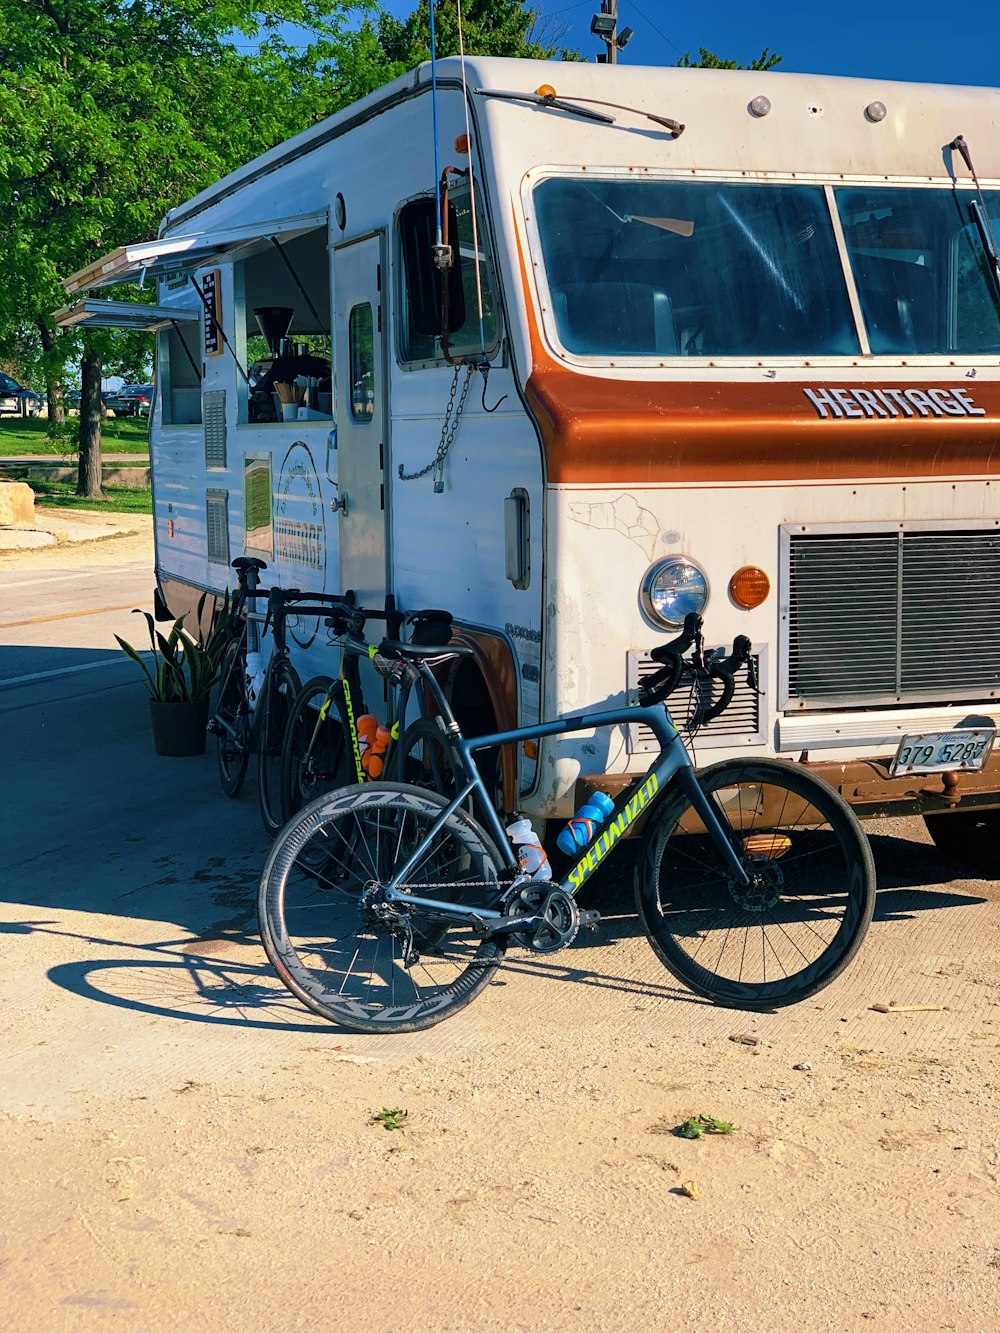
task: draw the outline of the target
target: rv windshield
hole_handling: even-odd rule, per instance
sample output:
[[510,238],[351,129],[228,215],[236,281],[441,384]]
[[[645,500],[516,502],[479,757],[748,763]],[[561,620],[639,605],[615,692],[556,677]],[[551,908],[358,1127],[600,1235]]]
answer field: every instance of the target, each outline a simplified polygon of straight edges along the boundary
[[[1000,352],[1000,302],[978,230],[971,219],[969,206],[976,197],[972,189],[838,188],[834,191],[873,354],[941,355],[950,353],[985,354]],[[1000,237],[1000,193],[993,191],[984,195],[994,234]]]
[[535,188],[534,204],[555,329],[562,346],[572,355],[603,357],[741,356],[745,357],[857,355],[860,349],[824,190],[819,186],[740,184],[595,178],[586,176],[546,179]]

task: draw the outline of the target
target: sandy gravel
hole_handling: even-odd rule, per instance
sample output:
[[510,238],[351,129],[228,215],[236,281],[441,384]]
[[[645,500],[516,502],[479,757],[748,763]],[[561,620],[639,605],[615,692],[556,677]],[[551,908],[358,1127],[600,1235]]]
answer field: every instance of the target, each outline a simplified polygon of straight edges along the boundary
[[[871,829],[881,883],[877,918],[857,963],[813,1002],[757,1017],[712,1008],[674,986],[638,931],[625,885],[605,879],[587,900],[607,916],[601,934],[549,959],[513,951],[496,984],[457,1018],[423,1035],[376,1039],[344,1035],[299,1008],[271,977],[253,929],[253,886],[265,846],[251,798],[229,803],[218,793],[213,759],[136,763],[139,705],[116,694],[116,730],[87,786],[105,819],[75,809],[72,780],[63,779],[44,844],[21,833],[37,750],[18,740],[10,761],[26,767],[5,786],[4,924],[0,929],[0,1135],[4,1206],[0,1218],[0,1290],[6,1325],[14,1331],[289,1333],[551,1330],[796,1331],[1000,1330],[1000,890],[994,882],[953,876],[915,823],[900,820]],[[687,1141],[670,1130],[700,1112],[736,1123],[735,1134]],[[388,1131],[371,1118],[384,1108],[406,1110],[404,1128]],[[872,1004],[935,1005],[927,1012],[879,1014]],[[65,716],[57,705],[40,719],[53,743]],[[178,811],[174,782],[191,803]]]

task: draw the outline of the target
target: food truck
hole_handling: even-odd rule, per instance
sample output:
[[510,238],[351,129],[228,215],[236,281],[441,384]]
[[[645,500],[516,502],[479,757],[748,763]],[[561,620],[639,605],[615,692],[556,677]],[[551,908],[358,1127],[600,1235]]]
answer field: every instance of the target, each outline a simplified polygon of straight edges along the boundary
[[[773,754],[811,766],[862,813],[924,813],[933,832],[954,831],[1000,808],[1000,753],[991,746],[1000,706],[1000,284],[994,235],[1000,234],[1000,91],[794,74],[452,58],[422,67],[264,154],[166,214],[157,239],[124,245],[70,277],[60,323],[141,326],[156,331],[156,397],[150,423],[158,599],[173,615],[233,585],[232,558],[258,554],[278,584],[329,592],[352,589],[363,606],[446,607],[473,654],[449,683],[457,715],[469,735],[623,699],[652,668],[649,650],[675,637],[687,612],[701,612],[711,646],[749,636],[758,673],[695,739],[699,764],[735,754]],[[641,729],[549,739],[503,759],[507,802],[538,818],[570,816],[589,783],[611,790],[647,766],[654,740]],[[314,620],[295,629],[301,675],[337,669],[327,630]],[[155,305],[137,305],[115,287],[156,284]]]

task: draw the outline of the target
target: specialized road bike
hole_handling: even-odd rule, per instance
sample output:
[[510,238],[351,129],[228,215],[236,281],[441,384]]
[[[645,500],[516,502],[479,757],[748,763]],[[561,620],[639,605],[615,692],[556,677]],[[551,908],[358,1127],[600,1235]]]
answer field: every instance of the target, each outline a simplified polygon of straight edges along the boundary
[[[412,1031],[429,1027],[463,1008],[493,980],[510,944],[546,955],[571,945],[581,927],[597,927],[598,913],[579,910],[575,897],[596,871],[614,857],[627,833],[643,821],[635,875],[637,913],[653,950],[678,981],[719,1004],[751,1010],[802,1001],[832,981],[857,953],[872,917],[876,881],[870,848],[855,815],[839,794],[800,766],[766,758],[725,760],[697,772],[664,701],[684,679],[698,700],[717,687],[716,701],[696,706],[696,723],[720,715],[733,696],[735,671],[752,668],[749,640],[738,638],[730,657],[704,651],[700,618],[690,616],[681,637],[652,651],[660,669],[641,683],[636,704],[568,715],[544,723],[465,740],[432,668],[464,649],[383,641],[372,656],[378,670],[406,673],[432,695],[439,713],[438,736],[426,765],[446,759],[450,786],[443,795],[435,786],[372,782],[332,792],[304,807],[275,840],[262,871],[258,899],[259,924],[267,955],[285,985],[304,1005],[348,1030],[367,1033]],[[556,879],[540,881],[524,874],[473,759],[480,750],[600,728],[648,726],[661,748],[646,772],[631,783]]]

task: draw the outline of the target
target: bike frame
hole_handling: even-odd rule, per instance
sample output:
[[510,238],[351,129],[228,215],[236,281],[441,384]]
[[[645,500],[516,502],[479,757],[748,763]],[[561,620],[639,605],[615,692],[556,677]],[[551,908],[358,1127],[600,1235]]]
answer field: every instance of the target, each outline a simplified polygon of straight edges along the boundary
[[[646,723],[659,741],[660,753],[645,775],[637,779],[619,797],[610,816],[603,822],[558,886],[572,896],[578,892],[640,814],[652,811],[675,780],[688,798],[737,883],[744,886],[750,882],[721,820],[700,786],[693,764],[666,706],[628,707],[584,714],[568,714],[547,723],[466,739],[461,735],[445,703],[443,741],[459,756],[466,783],[433,823],[421,847],[394,874],[385,888],[385,900],[429,909],[445,917],[481,921],[502,920],[505,914],[492,909],[463,907],[417,896],[398,887],[416,869],[449,817],[474,793],[475,806],[508,869],[518,867],[515,854],[472,757],[477,751],[515,742],[623,724]],[[445,702],[436,680],[431,686],[440,704]],[[428,670],[420,671],[426,679],[432,675]]]

